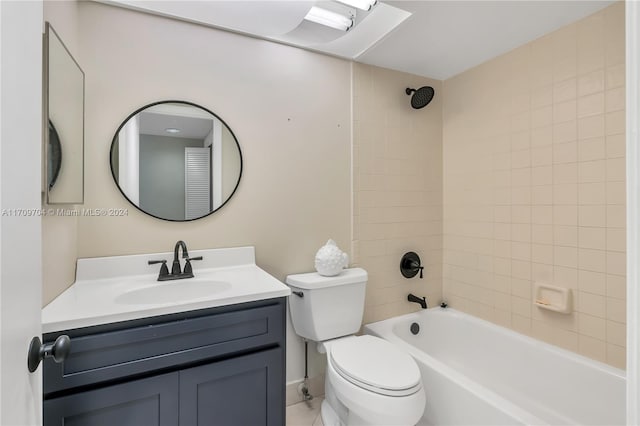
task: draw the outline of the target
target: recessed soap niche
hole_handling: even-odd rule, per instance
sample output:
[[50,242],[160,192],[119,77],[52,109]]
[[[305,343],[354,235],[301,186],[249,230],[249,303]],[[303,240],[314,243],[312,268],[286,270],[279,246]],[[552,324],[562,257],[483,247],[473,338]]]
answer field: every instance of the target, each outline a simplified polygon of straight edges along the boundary
[[572,304],[571,289],[551,285],[542,283],[534,283],[534,304],[540,308],[562,313],[571,313],[572,309]]

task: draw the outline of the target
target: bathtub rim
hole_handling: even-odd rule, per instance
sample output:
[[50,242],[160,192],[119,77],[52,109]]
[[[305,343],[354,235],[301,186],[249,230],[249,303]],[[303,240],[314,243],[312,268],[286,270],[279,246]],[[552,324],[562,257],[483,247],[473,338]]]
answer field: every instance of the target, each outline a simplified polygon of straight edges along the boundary
[[[393,331],[393,326],[403,321],[413,318],[419,318],[425,315],[451,315],[459,317],[466,318],[494,329],[499,333],[529,344],[535,343],[536,347],[545,349],[563,357],[574,358],[582,364],[596,367],[600,370],[626,380],[626,371],[603,362],[535,338],[489,321],[449,307],[446,308],[435,307],[410,313],[363,325],[363,330],[385,330],[397,337]],[[409,346],[413,346],[406,342],[405,342]],[[401,338],[397,339],[404,342]],[[437,359],[430,357],[436,361]]]
[[[582,365],[586,365],[626,381],[626,375],[625,371],[602,362],[551,344],[472,315],[450,308],[433,307],[426,310],[422,310],[363,325],[363,333],[370,334],[400,345],[419,361],[423,362],[438,373],[447,377],[466,390],[484,402],[490,404],[503,413],[527,424],[549,424],[548,420],[543,419],[488,388],[471,379],[462,373],[406,341],[396,334],[393,329],[398,324],[403,323],[410,324],[413,318],[417,321],[429,315],[444,315],[464,318],[495,330],[500,334],[517,340],[528,345],[535,344],[537,348],[549,351],[553,354],[566,358],[570,358]],[[570,424],[573,420],[553,411],[549,412],[559,420],[563,420]]]

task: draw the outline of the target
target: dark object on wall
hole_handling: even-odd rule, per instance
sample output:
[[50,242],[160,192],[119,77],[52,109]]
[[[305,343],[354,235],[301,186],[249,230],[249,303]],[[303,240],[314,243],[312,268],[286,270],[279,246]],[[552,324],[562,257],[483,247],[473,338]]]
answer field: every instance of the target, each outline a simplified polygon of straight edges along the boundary
[[47,159],[48,163],[47,172],[48,189],[51,190],[55,184],[60,172],[62,161],[62,152],[60,140],[58,133],[50,119],[48,122],[48,131],[49,135]]
[[406,278],[413,278],[420,271],[420,278],[423,279],[423,271],[424,267],[421,265],[421,261],[419,256],[414,252],[408,252],[403,255],[400,264],[400,268],[402,275]]
[[411,106],[415,109],[420,109],[424,107],[430,103],[434,96],[434,89],[430,86],[424,86],[418,89],[407,88],[405,91],[407,95],[412,95],[411,100]]
[[168,100],[148,104],[131,113],[119,126],[112,140],[110,157],[112,176],[122,195],[139,210],[155,218],[177,222],[196,220],[207,216],[221,208],[233,197],[239,185],[243,168],[242,155],[239,144],[233,132],[222,119],[208,109],[188,101]]

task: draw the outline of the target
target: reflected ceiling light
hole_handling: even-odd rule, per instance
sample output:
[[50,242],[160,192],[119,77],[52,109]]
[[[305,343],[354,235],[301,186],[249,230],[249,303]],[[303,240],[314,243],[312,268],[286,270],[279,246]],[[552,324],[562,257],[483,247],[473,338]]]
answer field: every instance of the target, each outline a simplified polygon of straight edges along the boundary
[[337,0],[340,2],[349,6],[351,6],[362,10],[367,11],[371,10],[378,2],[378,0]]
[[313,6],[305,17],[304,19],[310,21],[344,31],[348,31],[353,26],[354,22],[353,17],[345,15],[315,6]]
[[166,133],[175,134],[180,133],[181,131],[180,129],[176,128],[166,128],[165,131]]

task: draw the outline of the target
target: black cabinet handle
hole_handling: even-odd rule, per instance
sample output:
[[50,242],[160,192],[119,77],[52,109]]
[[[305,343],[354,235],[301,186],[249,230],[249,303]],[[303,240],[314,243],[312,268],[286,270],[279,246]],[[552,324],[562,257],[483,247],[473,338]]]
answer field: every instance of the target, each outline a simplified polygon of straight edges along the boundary
[[71,341],[68,335],[60,335],[53,343],[43,344],[38,336],[34,337],[31,341],[29,348],[27,363],[29,372],[34,372],[37,368],[42,360],[46,358],[53,358],[56,363],[62,363],[67,357],[71,348]]

